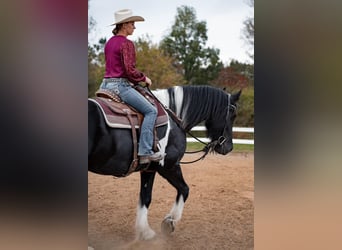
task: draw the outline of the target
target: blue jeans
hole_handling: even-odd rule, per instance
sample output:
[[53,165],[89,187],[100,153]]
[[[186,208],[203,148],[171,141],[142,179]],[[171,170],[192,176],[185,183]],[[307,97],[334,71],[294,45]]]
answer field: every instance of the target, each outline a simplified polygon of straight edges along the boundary
[[127,104],[131,106],[141,113],[142,113],[144,117],[140,130],[140,134],[138,152],[138,156],[143,156],[150,155],[154,153],[152,149],[154,134],[153,136],[155,122],[157,115],[157,109],[150,102],[131,86],[128,80],[124,78],[113,78],[109,80],[104,79],[101,85],[100,84],[100,89],[106,89],[112,91],[116,94]]

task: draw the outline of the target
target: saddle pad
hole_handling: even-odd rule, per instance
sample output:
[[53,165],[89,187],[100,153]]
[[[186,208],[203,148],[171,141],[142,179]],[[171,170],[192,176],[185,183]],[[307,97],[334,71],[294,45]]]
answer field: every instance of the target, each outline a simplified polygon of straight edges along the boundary
[[[106,122],[109,127],[116,128],[122,128],[131,129],[131,125],[126,112],[129,112],[136,130],[140,127],[141,122],[143,118],[142,114],[139,113],[126,104],[124,103],[120,103],[116,102],[109,98],[99,97],[94,98],[89,98],[88,100],[92,101],[98,105],[104,116]],[[166,112],[162,106],[158,102],[154,102],[157,107],[158,113],[155,126],[157,127],[165,125],[168,123],[168,116]]]

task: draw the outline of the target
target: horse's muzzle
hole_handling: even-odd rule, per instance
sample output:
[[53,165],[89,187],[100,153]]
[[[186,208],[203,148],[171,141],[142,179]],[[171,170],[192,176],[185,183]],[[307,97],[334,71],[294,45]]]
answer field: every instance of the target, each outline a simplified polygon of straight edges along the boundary
[[216,145],[215,150],[216,152],[220,154],[225,155],[232,151],[233,149],[233,144],[230,142],[226,141],[225,143]]

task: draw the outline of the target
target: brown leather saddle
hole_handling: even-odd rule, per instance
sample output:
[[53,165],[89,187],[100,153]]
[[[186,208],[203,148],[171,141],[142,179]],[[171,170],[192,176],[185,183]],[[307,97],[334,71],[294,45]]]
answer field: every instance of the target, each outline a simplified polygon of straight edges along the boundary
[[[137,133],[137,129],[139,129],[143,120],[143,115],[136,110],[132,107],[123,102],[119,96],[112,92],[104,89],[99,89],[95,94],[96,96],[91,100],[96,102],[100,108],[104,116],[106,122],[108,126],[114,128],[118,128],[131,129],[132,133],[134,151],[133,149],[133,160],[129,169],[125,176],[126,176],[135,171],[138,165],[138,159],[137,150],[138,146]],[[165,125],[168,123],[168,114],[159,102],[148,92],[142,87],[135,88],[141,94],[151,103],[157,108],[158,113],[155,125],[155,128],[157,127]],[[158,151],[158,140],[156,130],[154,132],[154,151]]]
[[[105,117],[106,122],[109,127],[118,128],[124,128],[131,129],[132,127],[139,128],[143,120],[143,115],[136,110],[132,107],[121,101],[120,97],[112,92],[107,90],[101,89],[96,92],[96,97],[94,98],[100,106]],[[166,125],[168,122],[168,116],[165,110],[157,100],[155,100],[153,96],[146,91],[140,90],[138,91],[151,103],[157,108],[158,112],[155,127]],[[131,119],[128,118],[131,117]]]

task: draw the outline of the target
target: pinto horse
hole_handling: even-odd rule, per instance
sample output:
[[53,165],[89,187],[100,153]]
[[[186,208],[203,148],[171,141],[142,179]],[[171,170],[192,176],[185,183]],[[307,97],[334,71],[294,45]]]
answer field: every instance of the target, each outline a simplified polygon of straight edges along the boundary
[[[203,121],[207,130],[207,135],[211,140],[210,146],[212,151],[225,155],[233,150],[232,135],[232,129],[236,114],[236,105],[241,93],[230,94],[220,89],[208,86],[177,86],[171,88],[153,91],[153,93],[163,105],[179,117],[181,122],[177,122],[170,116],[167,124],[156,129],[159,140],[159,148],[161,152],[166,154],[164,159],[159,162],[153,162],[146,168],[139,167],[135,170],[140,172],[141,182],[140,193],[136,221],[136,230],[137,238],[146,240],[154,237],[155,233],[150,227],[148,221],[148,210],[152,197],[152,190],[156,172],[167,180],[177,191],[175,203],[162,222],[162,232],[171,233],[174,229],[175,225],[181,218],[185,201],[188,199],[189,188],[183,177],[180,162],[186,150],[186,133]],[[88,99],[88,170],[98,174],[120,177],[125,176],[133,159],[132,129],[112,128],[107,125],[100,109],[95,102]]]

